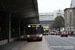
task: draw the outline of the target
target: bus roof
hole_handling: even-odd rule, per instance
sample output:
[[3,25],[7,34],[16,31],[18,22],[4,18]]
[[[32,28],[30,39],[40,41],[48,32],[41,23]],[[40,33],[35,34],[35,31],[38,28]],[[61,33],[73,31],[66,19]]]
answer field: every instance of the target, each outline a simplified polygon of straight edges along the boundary
[[42,25],[40,24],[27,24],[30,25]]
[[44,27],[40,24],[29,24],[26,26],[31,25],[38,25],[42,27]]

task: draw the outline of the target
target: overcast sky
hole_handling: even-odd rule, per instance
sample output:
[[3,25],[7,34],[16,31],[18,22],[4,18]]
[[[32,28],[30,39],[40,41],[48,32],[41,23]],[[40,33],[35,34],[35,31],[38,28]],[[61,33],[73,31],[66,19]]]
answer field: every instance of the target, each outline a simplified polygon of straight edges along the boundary
[[63,10],[66,8],[69,8],[71,3],[71,0],[38,0],[38,7],[39,13],[52,12],[55,10],[60,10],[58,9]]

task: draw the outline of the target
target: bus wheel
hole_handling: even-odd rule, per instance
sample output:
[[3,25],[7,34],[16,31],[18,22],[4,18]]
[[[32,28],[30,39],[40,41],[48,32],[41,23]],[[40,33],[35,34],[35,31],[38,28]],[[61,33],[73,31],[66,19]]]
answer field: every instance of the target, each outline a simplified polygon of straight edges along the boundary
[[42,41],[42,38],[39,40]]
[[30,40],[27,40],[27,42],[30,42]]

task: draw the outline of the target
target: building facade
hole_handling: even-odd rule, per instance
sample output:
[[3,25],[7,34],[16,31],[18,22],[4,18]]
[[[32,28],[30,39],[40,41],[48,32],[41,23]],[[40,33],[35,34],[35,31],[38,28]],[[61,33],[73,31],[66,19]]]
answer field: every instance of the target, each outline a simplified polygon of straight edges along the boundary
[[42,21],[54,20],[54,13],[52,12],[48,13],[39,13],[39,20]]
[[65,30],[69,32],[74,31],[75,31],[75,8],[67,8],[64,10],[64,14],[65,24]]
[[51,25],[53,21],[54,20],[50,20],[48,21],[40,21],[40,25],[41,23],[43,27],[47,27],[48,29],[49,25]]
[[71,0],[70,8],[71,6],[71,8],[75,8],[75,0]]
[[64,11],[62,10],[57,10],[55,11],[54,12],[54,18],[58,17],[56,16],[60,16],[64,17]]
[[51,25],[54,20],[54,13],[52,12],[48,13],[39,13],[39,15],[40,25],[41,23],[44,28],[48,28],[49,26],[50,25]]

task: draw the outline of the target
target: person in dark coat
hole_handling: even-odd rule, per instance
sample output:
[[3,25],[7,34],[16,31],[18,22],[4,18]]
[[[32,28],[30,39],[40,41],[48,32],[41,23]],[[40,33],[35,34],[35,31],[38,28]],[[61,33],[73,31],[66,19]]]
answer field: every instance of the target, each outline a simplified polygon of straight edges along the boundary
[[72,30],[71,35],[73,35],[73,31]]

